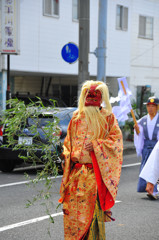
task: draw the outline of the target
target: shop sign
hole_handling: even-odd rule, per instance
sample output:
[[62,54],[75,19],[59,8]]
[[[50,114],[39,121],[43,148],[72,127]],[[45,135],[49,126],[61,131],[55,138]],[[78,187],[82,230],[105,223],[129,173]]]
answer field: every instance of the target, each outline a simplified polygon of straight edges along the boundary
[[19,46],[19,29],[20,21],[19,23],[20,14],[19,16],[20,1],[18,0],[1,0],[1,16],[2,14],[1,23],[1,27],[2,41],[1,50],[0,48],[1,53],[6,54],[18,54],[20,53]]

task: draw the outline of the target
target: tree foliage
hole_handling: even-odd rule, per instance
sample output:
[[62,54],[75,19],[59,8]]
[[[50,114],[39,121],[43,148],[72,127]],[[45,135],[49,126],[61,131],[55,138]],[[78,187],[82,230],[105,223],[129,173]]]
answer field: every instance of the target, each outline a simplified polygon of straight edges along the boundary
[[[37,195],[33,196],[33,199],[27,201],[26,208],[32,205],[38,200],[42,200],[44,205],[46,206],[47,212],[50,216],[51,223],[53,220],[49,211],[48,205],[50,206],[51,197],[53,193],[52,190],[52,186],[53,182],[52,177],[56,177],[58,173],[57,157],[56,150],[56,146],[59,142],[59,126],[58,128],[59,119],[54,115],[57,111],[56,107],[50,108],[45,108],[40,98],[38,98],[38,102],[35,103],[30,100],[30,103],[26,106],[24,102],[17,99],[11,99],[6,102],[9,108],[4,111],[2,115],[2,123],[5,129],[3,137],[5,141],[1,147],[12,147],[12,151],[20,150],[19,158],[21,158],[24,162],[32,164],[34,167],[40,164],[44,164],[42,170],[37,171],[35,179],[31,180],[30,176],[27,174],[24,175],[30,180],[30,184],[36,185],[40,182],[43,182],[43,188],[38,191]],[[26,140],[19,142],[19,137],[26,137],[26,131],[31,133],[32,137],[32,144],[26,146]],[[37,156],[37,149],[41,149],[41,156]],[[51,111],[53,114],[53,120],[48,118]],[[40,134],[42,134],[45,139],[46,140],[42,142]],[[44,116],[45,116],[44,124],[40,124]]]

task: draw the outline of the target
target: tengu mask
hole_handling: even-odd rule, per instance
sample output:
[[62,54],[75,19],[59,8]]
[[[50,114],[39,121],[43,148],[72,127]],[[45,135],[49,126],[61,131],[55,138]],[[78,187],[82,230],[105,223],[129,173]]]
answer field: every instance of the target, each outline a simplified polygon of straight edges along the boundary
[[99,85],[91,85],[90,89],[86,91],[86,93],[85,106],[96,106],[100,107],[101,102],[102,98],[102,95],[100,91],[95,89],[97,88],[96,87]]

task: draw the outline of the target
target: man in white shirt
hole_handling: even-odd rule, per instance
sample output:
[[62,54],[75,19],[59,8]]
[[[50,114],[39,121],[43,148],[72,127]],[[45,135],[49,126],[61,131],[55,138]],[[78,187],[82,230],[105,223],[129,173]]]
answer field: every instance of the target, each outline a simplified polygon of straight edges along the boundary
[[[140,172],[143,168],[146,162],[154,147],[159,139],[159,121],[158,106],[159,102],[158,98],[154,97],[150,97],[147,102],[146,105],[148,113],[147,115],[138,120],[138,124],[135,125],[134,128],[137,131],[134,131],[134,142],[136,149],[137,155],[142,157]],[[143,178],[139,177],[139,179],[137,189],[138,192],[146,192],[146,187],[147,183],[146,182]],[[157,184],[154,188],[153,196],[156,196],[157,192]],[[136,133],[139,132],[139,134]]]

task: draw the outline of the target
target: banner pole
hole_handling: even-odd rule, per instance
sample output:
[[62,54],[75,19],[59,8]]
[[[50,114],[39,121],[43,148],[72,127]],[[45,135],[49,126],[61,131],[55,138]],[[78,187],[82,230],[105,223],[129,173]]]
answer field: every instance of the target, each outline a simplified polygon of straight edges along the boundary
[[[137,125],[138,126],[137,122],[133,109],[131,109],[131,114],[133,118],[133,120],[136,126]],[[127,94],[123,81],[120,81],[122,87],[125,95],[127,95]],[[140,133],[139,128],[139,126],[136,131],[138,135]]]

